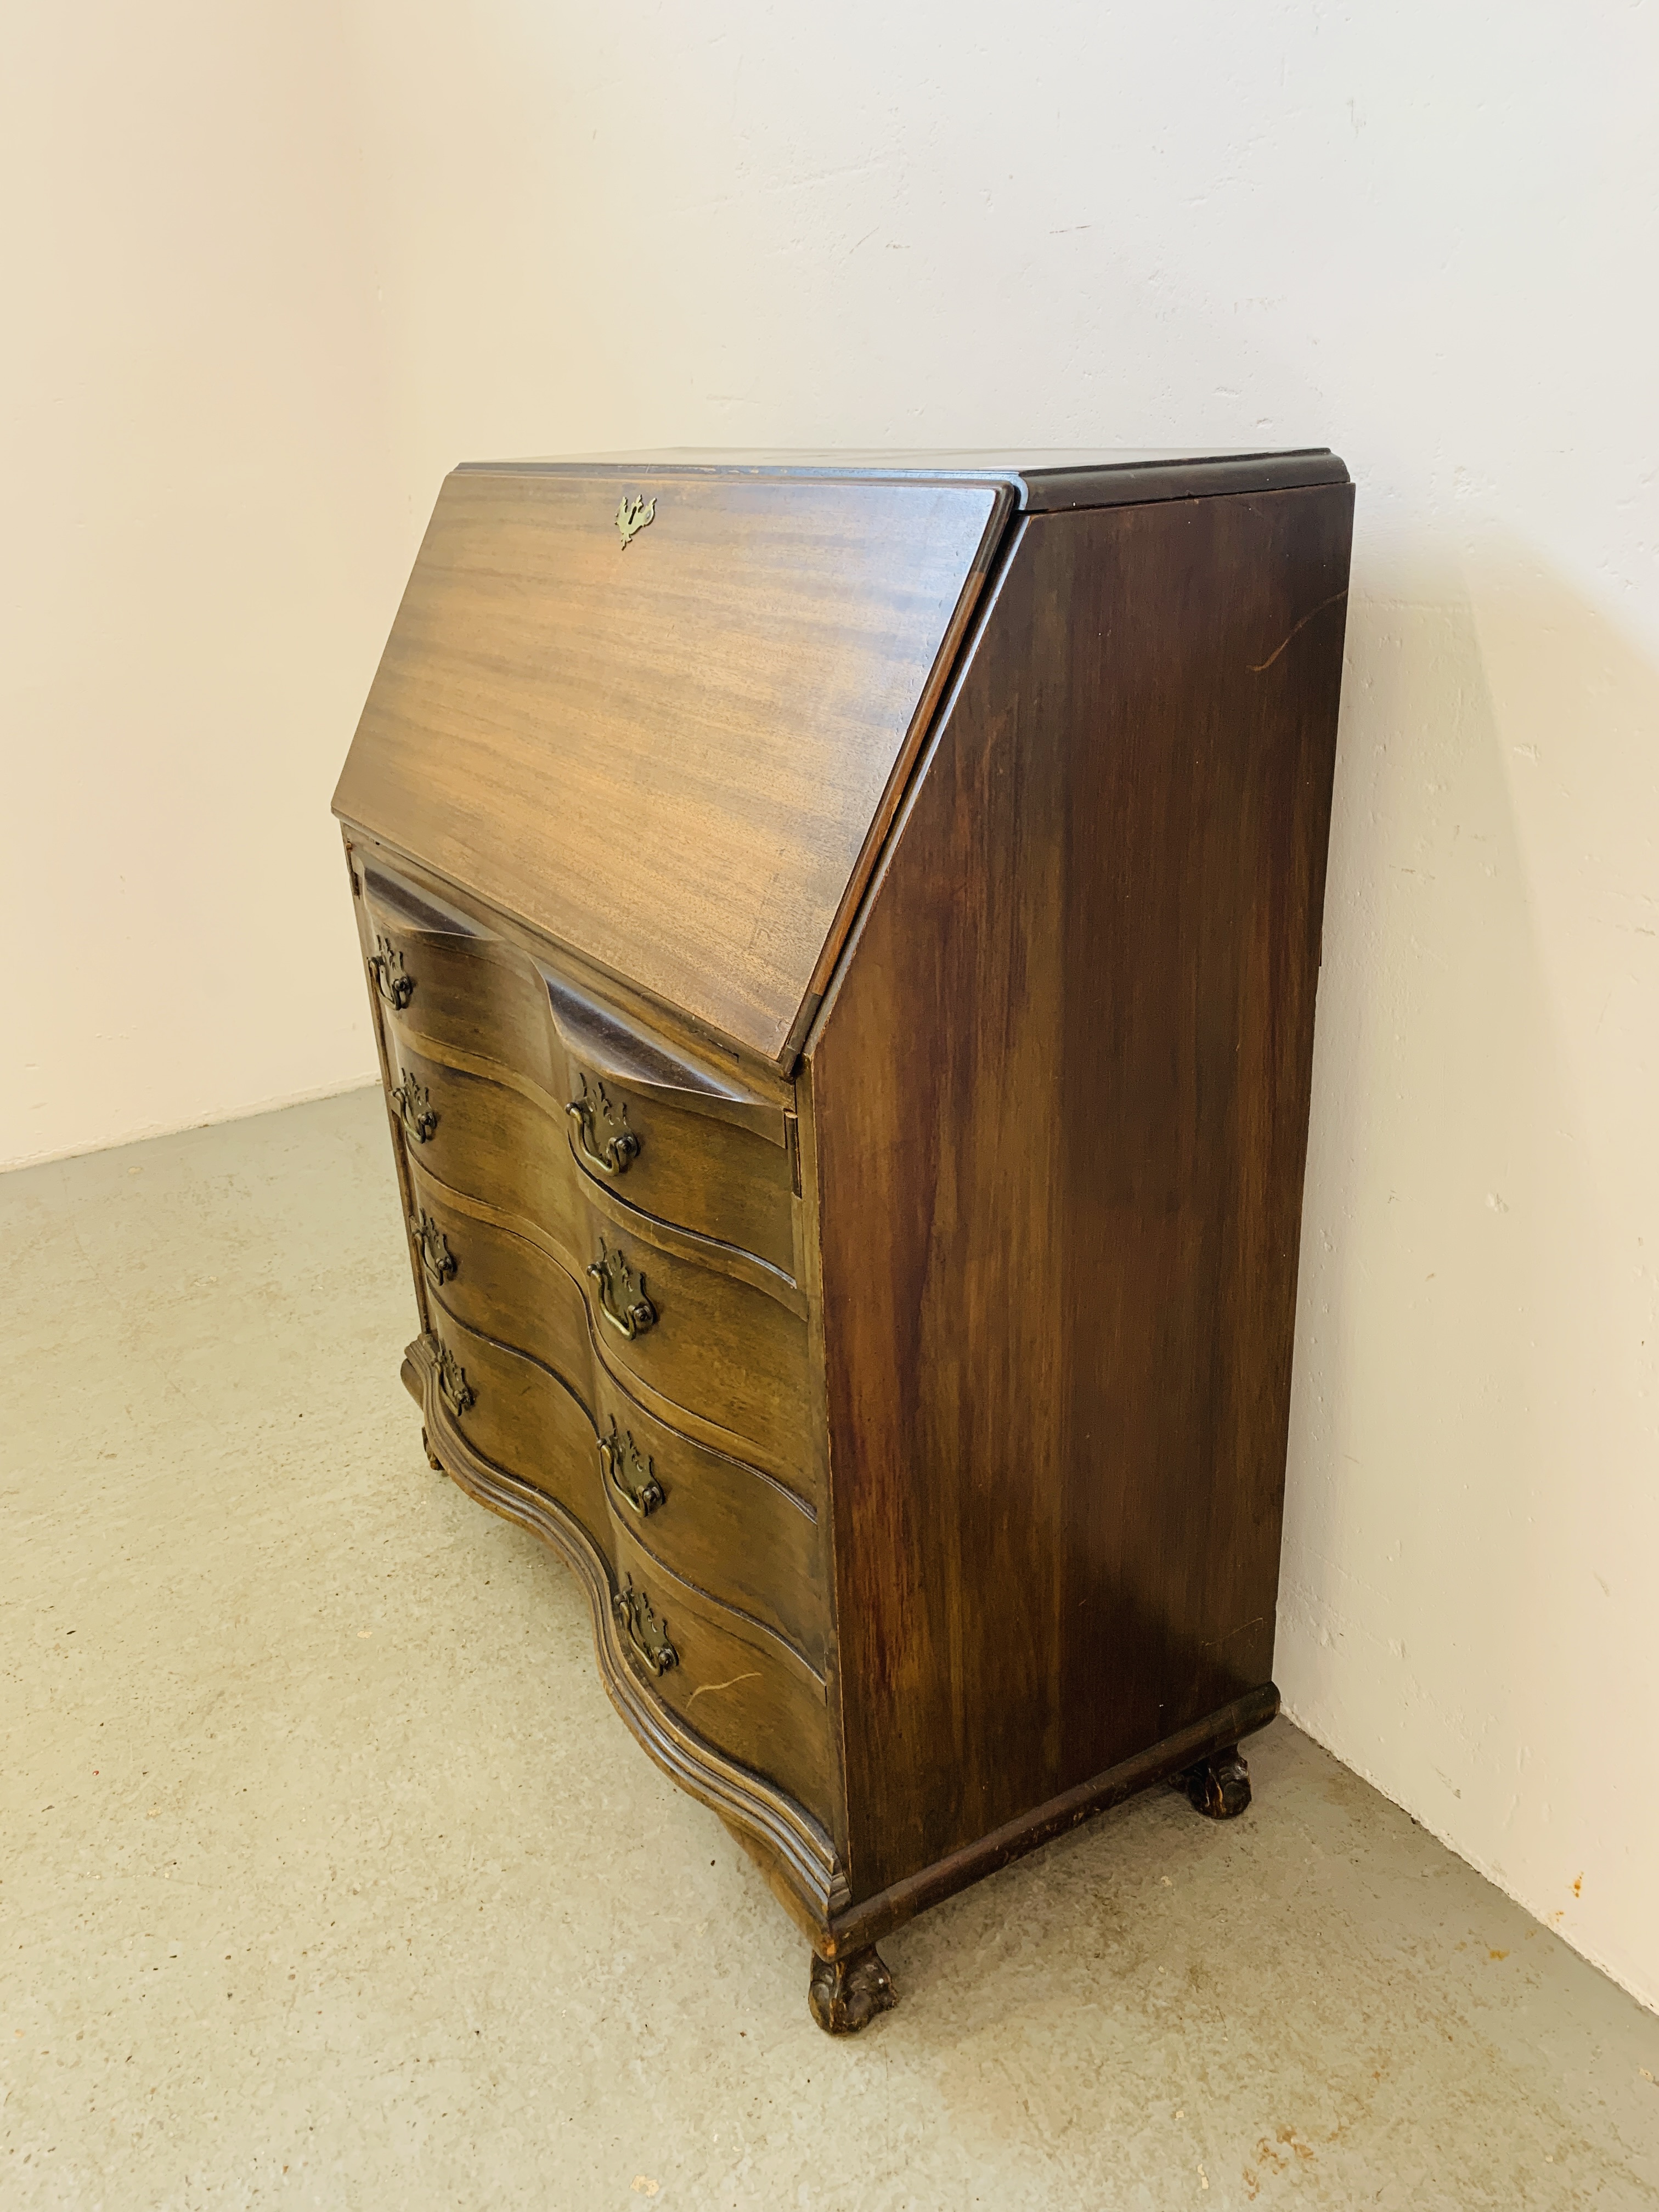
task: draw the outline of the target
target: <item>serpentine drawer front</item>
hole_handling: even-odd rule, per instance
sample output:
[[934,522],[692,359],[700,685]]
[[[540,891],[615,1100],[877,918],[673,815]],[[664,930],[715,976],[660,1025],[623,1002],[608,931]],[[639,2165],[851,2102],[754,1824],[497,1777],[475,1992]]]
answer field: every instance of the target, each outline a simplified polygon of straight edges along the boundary
[[[508,1084],[562,1128],[576,1169],[638,1210],[757,1255],[786,1275],[794,1270],[794,1130],[782,1104],[748,1096],[720,1071],[708,1072],[599,1006],[557,971],[489,930],[486,921],[384,869],[366,868],[363,878],[370,975],[396,1061],[442,1065]],[[538,1163],[547,1144],[538,1134],[533,1146]]]
[[[820,1674],[825,1666],[829,1637],[826,1569],[817,1511],[807,1496],[751,1464],[709,1448],[653,1416],[611,1369],[580,1286],[546,1251],[454,1201],[416,1170],[413,1219],[429,1309],[446,1342],[452,1324],[489,1337],[548,1370],[580,1404],[589,1425],[586,1444],[611,1511],[677,1574],[758,1620],[797,1647]],[[532,1448],[507,1453],[505,1464],[535,1483],[544,1456]]]
[[808,1347],[805,1301],[792,1281],[759,1261],[637,1214],[573,1171],[560,1130],[515,1091],[477,1076],[443,1067],[400,1046],[392,1097],[413,1177],[428,1194],[514,1232],[516,1241],[498,1246],[504,1333],[520,1341],[551,1266],[578,1284],[606,1355],[670,1421],[683,1415],[717,1445],[731,1447],[798,1486],[811,1480],[805,1411]]
[[368,947],[367,966],[381,1016],[398,1036],[431,1056],[456,1055],[462,1065],[505,1066],[549,1092],[557,1082],[540,980],[529,959],[453,904],[380,867],[362,872],[364,916]]
[[1302,1183],[1353,494],[1340,461],[1314,449],[1220,455],[695,456],[468,465],[445,482],[337,791],[408,1237],[418,1328],[403,1358],[433,1466],[548,1542],[588,1590],[599,1668],[621,1718],[669,1778],[718,1810],[811,1943],[809,2006],[830,2032],[861,2029],[896,1999],[877,1942],[914,1914],[1138,1788],[1172,1779],[1214,1818],[1249,1806],[1242,1740],[1278,1710],[1271,1674]]

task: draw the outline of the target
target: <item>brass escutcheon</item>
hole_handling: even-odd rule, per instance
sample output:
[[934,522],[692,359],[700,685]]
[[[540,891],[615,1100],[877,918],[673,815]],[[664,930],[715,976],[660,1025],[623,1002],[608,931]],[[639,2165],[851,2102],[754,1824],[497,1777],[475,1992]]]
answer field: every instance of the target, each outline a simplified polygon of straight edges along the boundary
[[586,1073],[579,1073],[579,1095],[567,1105],[567,1113],[575,1125],[580,1152],[586,1165],[608,1176],[621,1176],[639,1155],[641,1141],[629,1126],[627,1101],[610,1099],[602,1083],[596,1079],[591,1092]]
[[437,1354],[438,1383],[441,1396],[453,1415],[459,1419],[476,1402],[476,1394],[467,1381],[465,1371],[448,1346],[439,1342]]
[[387,939],[376,933],[376,951],[368,957],[368,965],[380,999],[394,1011],[401,1012],[408,1004],[416,988],[416,980],[404,972],[404,955]]
[[668,1639],[666,1620],[659,1621],[645,1591],[634,1589],[630,1575],[626,1577],[623,1589],[616,1593],[613,1601],[615,1615],[634,1650],[653,1674],[659,1675],[678,1664],[678,1654]]
[[428,1091],[405,1071],[400,1071],[402,1079],[392,1094],[392,1102],[407,1133],[414,1142],[424,1144],[434,1135],[440,1116],[430,1106]]
[[645,1516],[665,1504],[665,1493],[655,1475],[652,1459],[641,1454],[629,1431],[619,1436],[615,1414],[610,1416],[610,1436],[599,1438],[598,1449],[604,1476],[624,1502],[637,1516]]
[[644,1274],[635,1275],[619,1249],[612,1250],[601,1237],[599,1255],[586,1271],[596,1287],[596,1298],[602,1319],[619,1334],[630,1341],[647,1332],[658,1321],[657,1310],[647,1295]]
[[422,1268],[428,1280],[436,1288],[458,1273],[458,1264],[444,1233],[430,1215],[422,1211],[417,1216],[411,1215],[410,1226],[419,1251]]

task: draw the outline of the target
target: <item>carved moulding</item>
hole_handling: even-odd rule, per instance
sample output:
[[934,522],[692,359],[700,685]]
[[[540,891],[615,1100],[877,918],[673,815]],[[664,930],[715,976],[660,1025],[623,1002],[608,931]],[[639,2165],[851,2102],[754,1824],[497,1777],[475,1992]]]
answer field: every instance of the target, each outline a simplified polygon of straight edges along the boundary
[[851,1900],[846,1876],[826,1832],[811,1814],[763,1777],[725,1757],[651,1695],[629,1658],[614,1610],[611,1571],[585,1532],[552,1498],[480,1454],[446,1406],[439,1385],[439,1352],[434,1339],[423,1335],[408,1346],[402,1378],[420,1407],[430,1443],[446,1474],[474,1499],[540,1535],[576,1574],[588,1595],[601,1679],[619,1714],[641,1746],[670,1778],[711,1808],[787,1887],[784,1901],[801,1927],[834,1949],[829,1929]]

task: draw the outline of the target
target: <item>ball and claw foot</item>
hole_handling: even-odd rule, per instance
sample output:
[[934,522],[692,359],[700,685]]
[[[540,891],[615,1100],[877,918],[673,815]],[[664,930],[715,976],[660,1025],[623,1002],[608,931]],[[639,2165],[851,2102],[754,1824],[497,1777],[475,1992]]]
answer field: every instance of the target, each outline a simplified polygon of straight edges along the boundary
[[1251,1802],[1252,1794],[1247,1764],[1236,1746],[1215,1751],[1175,1778],[1195,1809],[1212,1820],[1231,1819],[1243,1813]]
[[809,2008],[817,2024],[829,2034],[849,2034],[862,2031],[876,2015],[897,2003],[888,1970],[873,1946],[832,1961],[812,1956],[809,1989]]
[[428,1431],[423,1425],[422,1431],[422,1443],[429,1466],[434,1471],[441,1473],[445,1472],[441,1462],[433,1449]]

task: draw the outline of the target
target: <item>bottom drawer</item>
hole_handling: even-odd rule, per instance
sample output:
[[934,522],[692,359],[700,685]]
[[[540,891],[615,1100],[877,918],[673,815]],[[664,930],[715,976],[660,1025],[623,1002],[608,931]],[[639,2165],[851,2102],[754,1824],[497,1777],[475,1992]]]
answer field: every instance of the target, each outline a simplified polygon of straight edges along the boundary
[[824,1683],[787,1644],[682,1583],[618,1526],[613,1537],[617,1591],[615,1604],[622,1641],[637,1679],[684,1723],[730,1758],[771,1780],[830,1827],[834,1796],[829,1710]]
[[440,1348],[439,1389],[457,1425],[480,1455],[554,1498],[574,1518],[607,1561],[611,1555],[611,1520],[601,1486],[594,1430],[584,1406],[560,1380],[532,1358],[489,1342],[455,1322],[434,1303],[430,1318]]
[[726,1756],[773,1782],[827,1827],[831,1825],[834,1794],[830,1716],[824,1680],[789,1644],[677,1577],[618,1523],[605,1499],[595,1428],[584,1406],[559,1379],[534,1359],[480,1337],[433,1302],[431,1319],[438,1346],[440,1392],[456,1425],[480,1456],[555,1499],[580,1526],[609,1571],[619,1641],[639,1688]]

